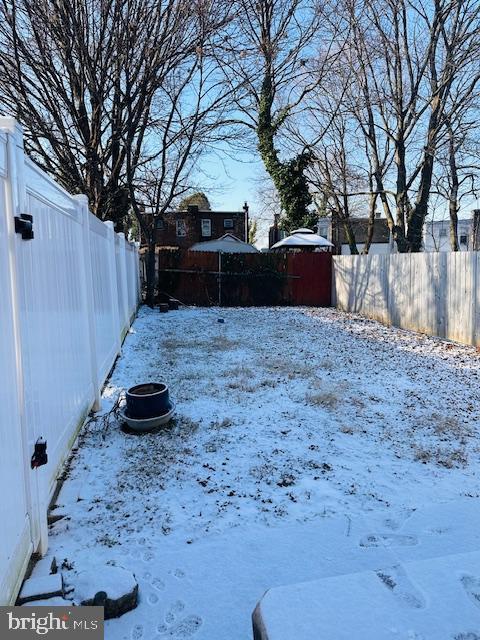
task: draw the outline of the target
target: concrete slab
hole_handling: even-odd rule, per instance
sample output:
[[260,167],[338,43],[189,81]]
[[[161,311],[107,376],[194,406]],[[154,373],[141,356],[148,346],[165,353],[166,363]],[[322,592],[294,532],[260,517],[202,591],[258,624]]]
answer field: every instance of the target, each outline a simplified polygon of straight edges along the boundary
[[59,597],[54,597],[49,599],[34,601],[27,602],[22,606],[45,606],[49,607],[64,606],[71,607],[76,605],[72,601]]
[[480,552],[474,552],[385,567],[380,569],[271,589],[263,597],[253,613],[254,640],[353,640],[398,640],[402,639],[429,640],[480,640]]
[[63,586],[62,577],[60,573],[55,574],[33,577],[26,580],[23,585],[18,600],[19,604],[23,604],[30,601],[48,599],[57,596],[63,596]]

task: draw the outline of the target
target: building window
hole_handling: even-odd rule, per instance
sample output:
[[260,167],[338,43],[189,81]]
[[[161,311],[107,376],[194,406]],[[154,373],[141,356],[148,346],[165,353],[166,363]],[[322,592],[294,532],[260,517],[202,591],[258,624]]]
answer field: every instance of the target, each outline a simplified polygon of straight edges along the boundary
[[318,235],[319,235],[327,239],[328,237],[328,225],[320,225],[319,223],[318,228]]
[[227,229],[233,229],[234,227],[234,223],[233,219],[224,219],[224,228]]
[[460,244],[466,245],[468,240],[467,235],[460,235]]
[[211,235],[211,219],[202,219],[201,222],[201,233],[202,237],[210,237]]
[[160,218],[158,218],[155,222],[155,228],[158,230],[164,230],[164,220]]
[[439,237],[446,237],[447,235],[447,229],[445,228],[440,228],[439,235]]
[[183,220],[177,220],[176,223],[176,233],[177,237],[185,237],[187,234],[185,221]]

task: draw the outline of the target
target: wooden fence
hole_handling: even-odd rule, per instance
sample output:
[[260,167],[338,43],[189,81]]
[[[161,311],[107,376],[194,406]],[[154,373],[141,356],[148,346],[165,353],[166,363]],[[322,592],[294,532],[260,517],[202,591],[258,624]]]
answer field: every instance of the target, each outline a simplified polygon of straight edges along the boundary
[[334,303],[341,310],[355,312],[391,325],[449,339],[462,343],[480,346],[480,254],[476,252],[440,252],[431,253],[353,256],[335,256],[333,260]]
[[184,303],[205,306],[217,305],[222,306],[266,306],[289,305],[329,306],[331,302],[331,270],[332,256],[328,253],[295,253],[279,254],[269,253],[247,254],[234,254],[165,249],[158,252],[158,292],[170,295]]

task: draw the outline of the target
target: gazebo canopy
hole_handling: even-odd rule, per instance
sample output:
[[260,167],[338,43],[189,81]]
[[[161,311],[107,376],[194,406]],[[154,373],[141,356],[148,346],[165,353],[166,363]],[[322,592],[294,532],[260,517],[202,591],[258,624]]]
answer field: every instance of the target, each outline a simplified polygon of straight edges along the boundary
[[217,239],[196,243],[190,247],[189,251],[208,252],[237,253],[258,253],[258,249],[252,245],[243,241],[231,234],[228,233]]
[[312,229],[304,228],[298,228],[300,229],[296,229],[291,232],[291,235],[296,234],[302,233],[305,234],[313,234],[314,236],[314,231],[310,230]]
[[271,249],[292,248],[314,248],[318,247],[329,248],[334,246],[330,241],[308,229],[302,228],[293,231],[291,235],[281,240],[272,246]]

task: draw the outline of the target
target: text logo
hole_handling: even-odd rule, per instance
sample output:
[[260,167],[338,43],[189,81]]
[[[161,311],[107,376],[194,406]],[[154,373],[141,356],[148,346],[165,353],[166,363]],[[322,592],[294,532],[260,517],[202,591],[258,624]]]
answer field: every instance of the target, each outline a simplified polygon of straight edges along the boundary
[[0,636],[1,640],[5,638],[19,640],[29,640],[45,637],[57,640],[66,640],[74,638],[78,640],[104,640],[104,612],[103,607],[74,607],[24,606],[22,607],[0,607]]

